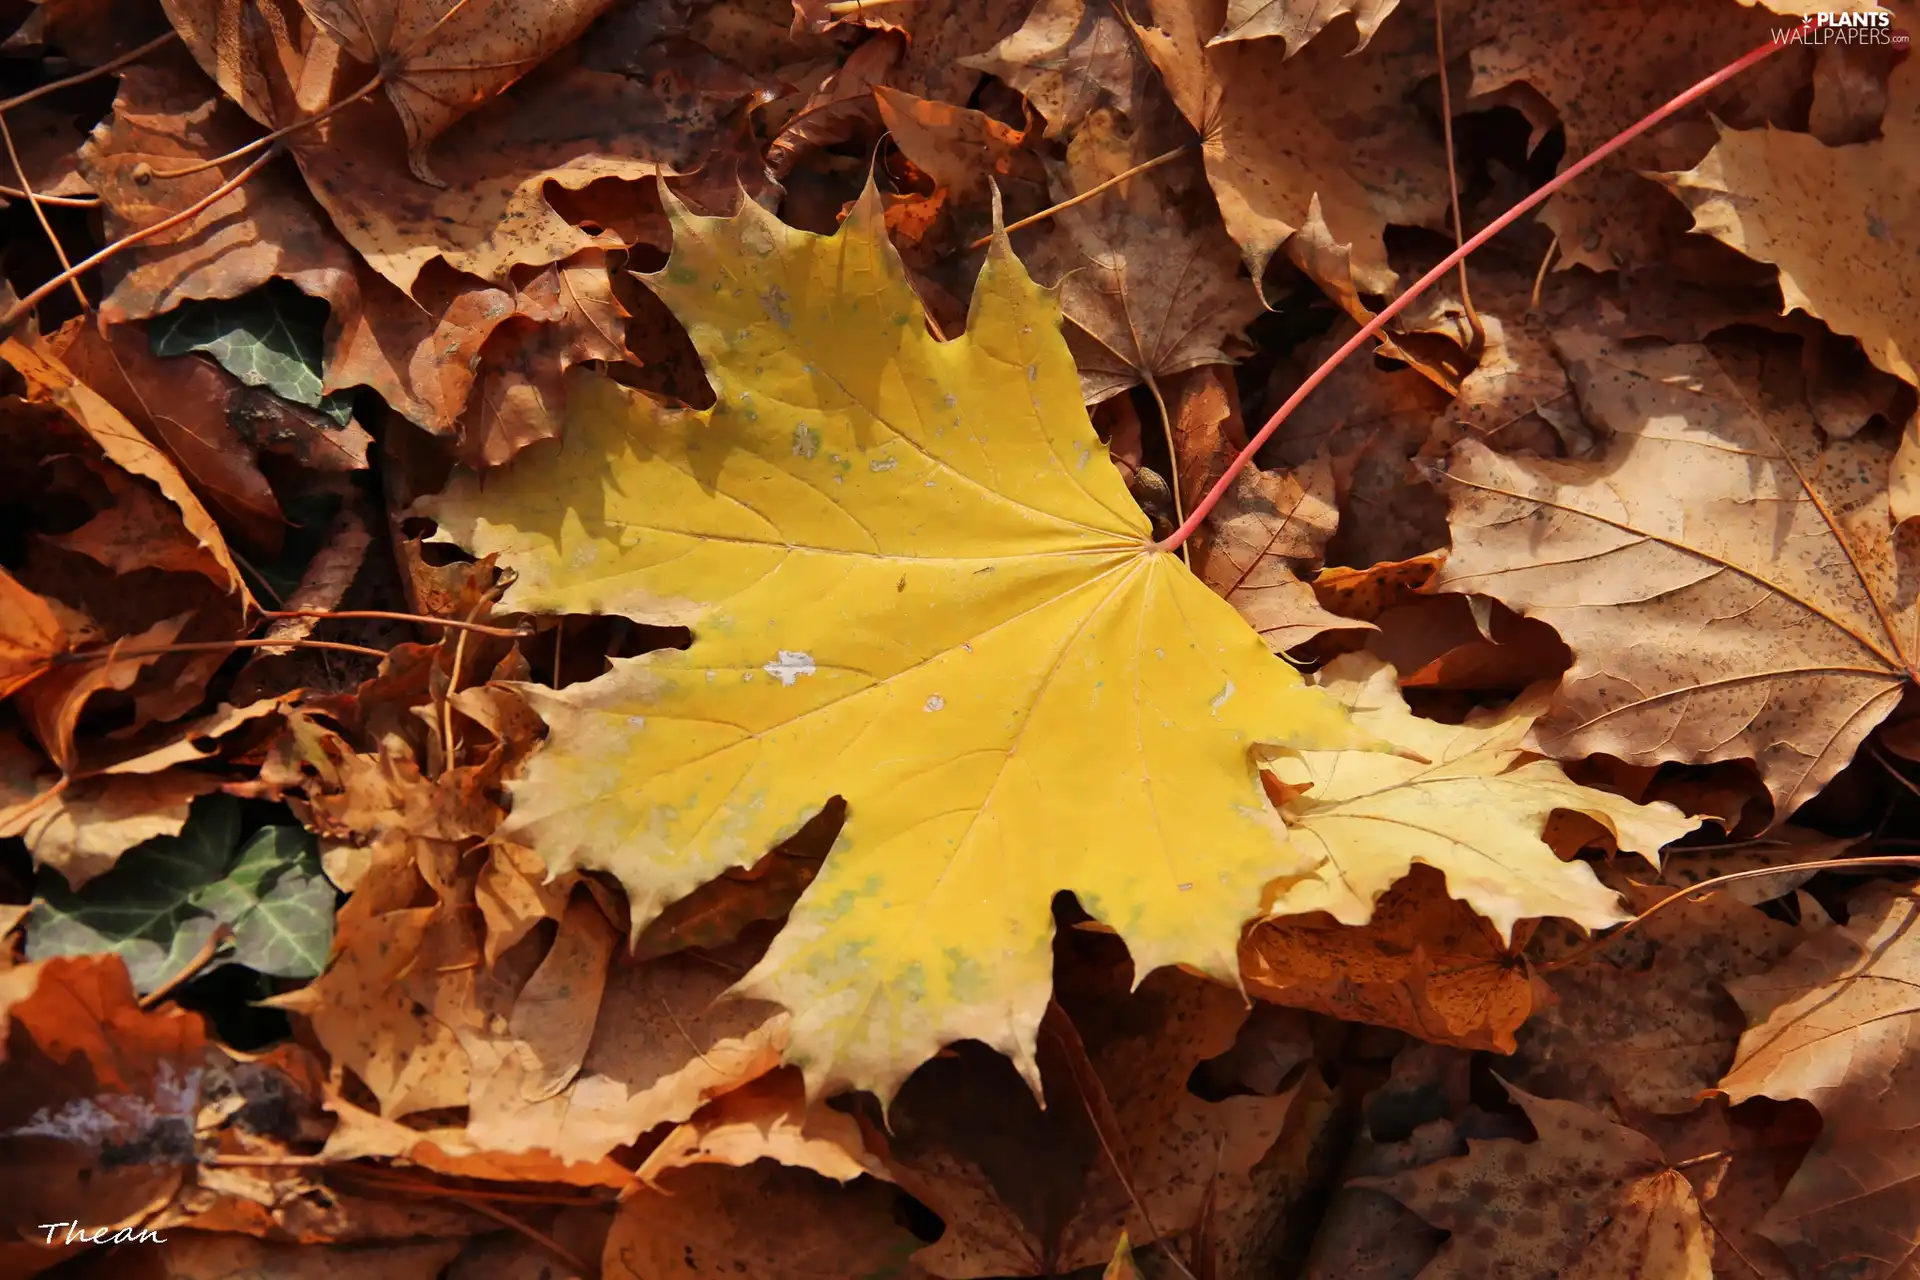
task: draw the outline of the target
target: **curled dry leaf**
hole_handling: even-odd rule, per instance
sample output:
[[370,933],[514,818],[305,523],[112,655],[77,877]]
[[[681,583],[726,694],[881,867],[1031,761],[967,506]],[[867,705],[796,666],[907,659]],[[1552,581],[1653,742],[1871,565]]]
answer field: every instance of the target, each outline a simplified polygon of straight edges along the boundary
[[1807,1099],[1822,1111],[1821,1136],[1759,1228],[1804,1269],[1843,1258],[1863,1276],[1878,1280],[1899,1276],[1920,1237],[1920,1166],[1915,1163],[1920,1091],[1920,1002],[1914,995],[1920,960],[1920,903],[1910,886],[1868,884],[1849,899],[1849,922],[1813,934],[1771,971],[1729,984],[1751,1023],[1740,1043],[1738,1057],[1720,1086],[1735,1102],[1758,1096]]
[[[1040,279],[1057,284],[1085,399],[1091,405],[1143,382],[1150,384],[1201,365],[1229,363],[1233,352],[1243,351],[1242,332],[1262,308],[1252,283],[1240,274],[1239,254],[1209,204],[1191,217],[1182,211],[1162,185],[1170,166],[1133,177],[1124,188],[1054,215],[1055,231],[1028,257]],[[1070,150],[1070,163],[1055,174],[1054,195],[1063,202],[1132,167],[1129,154],[1110,155],[1087,145]]]
[[[1382,237],[1389,224],[1436,225],[1444,210],[1447,188],[1444,166],[1407,102],[1422,80],[1436,73],[1431,28],[1404,13],[1377,33],[1362,57],[1349,58],[1336,40],[1316,40],[1277,72],[1273,49],[1251,40],[1207,45],[1226,17],[1226,0],[1155,0],[1141,40],[1190,123],[1203,138],[1207,172],[1228,231],[1241,248],[1254,279],[1261,279],[1271,255],[1306,225],[1316,196],[1330,242],[1349,247],[1351,279],[1329,281],[1329,287],[1385,295],[1395,282]],[[1292,122],[1276,134],[1275,120]]]
[[1788,362],[1734,346],[1627,346],[1568,329],[1555,336],[1589,419],[1607,431],[1607,444],[1592,462],[1505,458],[1472,441],[1456,448],[1447,473],[1455,546],[1434,583],[1439,589],[1485,593],[1553,627],[1574,651],[1574,665],[1533,735],[1544,751],[1562,757],[1603,752],[1635,764],[1755,759],[1782,820],[1842,769],[1869,731],[1897,705],[1920,658],[1919,616],[1899,583],[1913,549],[1894,534],[1880,485],[1891,449],[1876,439],[1828,440],[1813,423]]
[[[1857,338],[1875,365],[1910,384],[1920,381],[1920,218],[1911,201],[1893,195],[1920,183],[1920,69],[1910,59],[1894,69],[1888,83],[1888,105],[1879,140],[1832,147],[1807,134],[1771,129],[1739,131],[1721,126],[1717,145],[1694,169],[1662,178],[1693,212],[1695,228],[1778,270],[1784,311],[1799,309],[1824,320],[1834,331]],[[1920,423],[1911,424],[1894,467],[1892,497],[1896,520],[1904,521],[1920,513]]]
[[1514,946],[1507,944],[1487,921],[1447,894],[1440,873],[1416,864],[1411,873],[1377,900],[1370,922],[1360,927],[1345,926],[1320,913],[1265,921],[1248,932],[1239,955],[1246,990],[1263,999],[1348,1020],[1395,1028],[1432,1043],[1512,1053],[1515,1032],[1548,994]]
[[1289,58],[1339,16],[1352,13],[1358,38],[1350,53],[1360,53],[1384,19],[1395,10],[1400,0],[1229,0],[1224,27],[1213,43],[1271,37],[1283,39]]
[[11,696],[48,670],[54,658],[68,646],[66,630],[46,600],[23,586],[4,570],[0,570],[0,700]]
[[1020,28],[983,53],[961,59],[961,65],[996,76],[1024,94],[1045,120],[1047,137],[1061,137],[1079,125],[1094,109],[1109,104],[1126,115],[1134,115],[1149,71],[1130,32],[1131,20],[1114,0],[1038,0]]
[[398,114],[406,132],[409,168],[422,181],[440,185],[426,160],[426,148],[460,118],[477,108],[580,34],[612,0],[556,0],[529,8],[512,0],[470,0],[451,9],[439,0],[300,0],[307,15],[357,60],[380,71],[383,92]]
[[1590,1280],[1629,1275],[1675,1280],[1709,1280],[1713,1272],[1698,1203],[1684,1175],[1670,1168],[1653,1141],[1578,1104],[1538,1097],[1507,1086],[1539,1135],[1531,1144],[1508,1139],[1469,1143],[1470,1153],[1395,1176],[1362,1180],[1391,1194],[1452,1236],[1421,1274],[1427,1280],[1449,1280],[1499,1272]]
[[1324,910],[1345,924],[1365,924],[1373,902],[1418,861],[1444,873],[1448,893],[1477,910],[1506,940],[1522,917],[1563,917],[1596,929],[1627,919],[1615,896],[1583,862],[1563,862],[1541,838],[1549,816],[1558,809],[1585,814],[1606,826],[1624,850],[1639,852],[1657,864],[1660,849],[1700,825],[1668,804],[1643,805],[1570,781],[1555,763],[1532,755],[1523,745],[1544,705],[1544,697],[1523,698],[1497,715],[1481,712],[1457,726],[1422,720],[1409,712],[1390,666],[1368,654],[1338,657],[1314,679],[1348,708],[1357,724],[1424,761],[1397,755],[1305,751],[1269,765],[1287,797],[1280,807],[1292,840],[1323,855],[1320,869],[1278,890],[1267,909],[1269,917]]

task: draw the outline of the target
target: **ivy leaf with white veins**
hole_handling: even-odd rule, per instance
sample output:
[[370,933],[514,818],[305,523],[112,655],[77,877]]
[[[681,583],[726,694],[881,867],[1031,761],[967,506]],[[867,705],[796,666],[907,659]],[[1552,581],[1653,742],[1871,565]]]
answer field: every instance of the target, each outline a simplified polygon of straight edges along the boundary
[[1374,747],[1151,536],[1088,420],[1054,296],[1032,283],[1000,236],[979,278],[964,337],[935,341],[886,232],[871,186],[834,237],[804,234],[752,205],[731,220],[694,216],[670,200],[674,251],[649,282],[687,327],[718,396],[710,411],[673,411],[580,369],[571,373],[564,441],[532,447],[484,484],[465,476],[423,507],[447,537],[517,574],[502,607],[537,613],[611,613],[694,629],[693,645],[620,661],[600,679],[558,691],[527,688],[551,735],[515,784],[508,832],[536,849],[556,874],[575,867],[609,870],[629,889],[634,929],[727,868],[749,866],[838,792],[849,815],[827,862],[740,991],[793,1010],[790,1053],[815,1093],[844,1084],[889,1098],[906,1075],[945,1044],[972,1037],[1004,1051],[1033,1079],[1035,1035],[1049,996],[1053,895],[1064,888],[1124,936],[1141,974],[1178,962],[1234,982],[1238,936],[1270,881],[1311,872],[1260,789],[1256,758],[1288,748]]

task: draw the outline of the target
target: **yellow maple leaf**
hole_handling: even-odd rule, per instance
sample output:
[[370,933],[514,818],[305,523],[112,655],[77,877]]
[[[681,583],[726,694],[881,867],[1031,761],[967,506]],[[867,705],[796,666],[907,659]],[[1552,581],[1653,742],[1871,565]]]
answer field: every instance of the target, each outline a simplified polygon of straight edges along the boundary
[[718,400],[707,412],[672,411],[595,375],[574,374],[563,443],[532,447],[507,472],[458,481],[426,507],[447,537],[517,573],[504,607],[535,612],[612,613],[695,629],[693,645],[625,660],[593,683],[530,693],[552,732],[514,792],[510,828],[554,870],[604,868],[629,889],[636,930],[708,879],[758,858],[839,793],[849,814],[834,849],[767,954],[737,989],[793,1010],[790,1051],[813,1092],[845,1084],[889,1097],[908,1072],[947,1043],[971,1037],[998,1048],[1035,1080],[1034,1041],[1050,988],[1051,898],[1065,889],[1124,936],[1141,975],[1175,962],[1236,982],[1236,942],[1270,882],[1311,872],[1260,789],[1256,760],[1282,749],[1374,747],[1330,698],[1309,686],[1152,537],[1089,423],[1053,295],[1032,281],[1001,239],[982,268],[964,337],[932,339],[870,189],[834,237],[797,232],[750,204],[732,220],[673,209],[673,255],[648,281],[687,326]]
[[1422,719],[1411,713],[1395,681],[1393,668],[1370,654],[1358,653],[1338,658],[1316,675],[1315,682],[1349,706],[1356,724],[1425,761],[1387,754],[1310,751],[1275,761],[1271,768],[1292,796],[1281,808],[1297,847],[1325,856],[1319,871],[1280,890],[1269,914],[1277,916],[1324,910],[1346,925],[1367,924],[1376,901],[1418,861],[1444,873],[1450,895],[1468,904],[1509,940],[1517,919],[1560,916],[1592,928],[1628,919],[1617,898],[1584,863],[1562,861],[1541,837],[1548,818],[1557,809],[1587,814],[1608,828],[1621,848],[1657,860],[1658,851],[1701,823],[1665,801],[1643,804],[1570,781],[1557,764],[1525,750],[1525,739],[1544,708],[1544,697],[1523,697],[1499,713],[1477,713],[1460,726]]

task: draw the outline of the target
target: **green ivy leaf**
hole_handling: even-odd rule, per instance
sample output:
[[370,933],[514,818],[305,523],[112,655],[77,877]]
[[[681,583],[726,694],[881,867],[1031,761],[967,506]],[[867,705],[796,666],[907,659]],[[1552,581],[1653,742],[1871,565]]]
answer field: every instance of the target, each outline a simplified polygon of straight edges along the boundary
[[35,961],[57,956],[108,952],[123,956],[137,991],[145,995],[181,970],[221,923],[234,930],[234,945],[208,968],[235,962],[275,977],[311,978],[323,970],[331,946],[335,893],[321,871],[310,837],[295,827],[264,827],[240,846],[240,805],[229,797],[216,795],[198,800],[180,836],[155,839],[128,851],[112,869],[75,892],[57,872],[43,869],[27,930],[27,956]]
[[316,978],[326,966],[332,939],[336,892],[321,870],[309,836],[295,827],[263,827],[241,849],[223,881],[209,886],[200,899],[200,906],[230,923],[236,932],[233,961],[272,977]]
[[154,354],[167,358],[201,350],[249,386],[265,387],[292,402],[317,409],[343,425],[352,417],[352,397],[344,393],[323,394],[322,359],[325,326],[329,311],[325,302],[308,296],[289,283],[277,280],[233,299],[191,301],[149,322],[149,341]]

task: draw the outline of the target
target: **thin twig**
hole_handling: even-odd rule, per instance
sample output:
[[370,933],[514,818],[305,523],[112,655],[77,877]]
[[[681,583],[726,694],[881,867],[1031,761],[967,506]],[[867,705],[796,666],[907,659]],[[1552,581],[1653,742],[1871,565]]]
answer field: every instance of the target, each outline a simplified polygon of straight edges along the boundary
[[113,72],[176,39],[178,33],[171,29],[164,34],[110,61],[59,80],[42,85],[0,102],[0,114],[63,89]]
[[91,305],[81,287],[77,277],[72,276],[72,265],[63,245],[51,225],[42,206],[42,198],[32,190],[32,184],[17,151],[10,128],[6,122],[4,113],[0,111],[0,140],[4,141],[6,153],[34,215],[46,236],[65,274],[71,277],[69,281],[83,313],[91,310]]
[[261,616],[267,618],[365,619],[398,621],[474,632],[480,634],[512,639],[526,638],[533,633],[525,628],[509,628],[492,626],[463,620],[397,611],[375,610],[262,610]]
[[[1169,481],[1174,509],[1176,526],[1184,520],[1184,502],[1182,494],[1174,427],[1167,405],[1152,373],[1142,368],[1141,376],[1156,405],[1162,425],[1168,454]],[[1191,566],[1190,552],[1183,543],[1179,550],[1184,564]]]
[[102,202],[98,195],[78,196],[61,196],[38,192],[31,192],[0,183],[0,197],[23,199],[36,199],[42,204],[55,207],[90,208],[98,207]]
[[1882,747],[1877,743],[1870,742],[1868,746],[1871,753],[1879,764],[1903,787],[1916,795],[1920,795],[1920,785],[1909,779],[1897,768]]
[[[452,698],[458,690],[466,646],[471,629],[463,629],[458,633],[447,687],[441,701],[440,710],[443,738],[444,759],[443,770],[451,770],[454,766],[457,745],[453,719]],[[488,588],[473,605],[466,620],[470,628],[480,611],[487,606],[495,588]]]
[[331,104],[314,115],[279,128],[221,156],[204,160],[176,169],[155,172],[151,176],[156,179],[176,179],[219,167],[273,144],[290,135],[327,119],[345,107],[362,99],[379,88],[385,80],[383,72],[377,74],[367,83],[353,93]]
[[233,929],[225,923],[218,923],[201,947],[180,970],[137,1002],[140,1010],[149,1010],[171,997],[173,993],[193,978],[212,962],[222,945],[233,936]]
[[[1171,551],[1187,540],[1225,494],[1230,484],[1285,421],[1349,356],[1363,348],[1422,293],[1453,270],[1458,263],[1584,173],[1669,118],[1758,63],[1788,47],[1790,41],[1771,39],[1701,80],[1622,131],[1521,200],[1456,249],[1380,311],[1312,372],[1254,435],[1174,533],[1154,545],[1159,551]],[[1809,18],[1800,30],[1809,30],[1817,25],[1817,18]]]
[[[1023,218],[1003,228],[1009,235],[1094,198],[1131,178],[1168,163],[1194,150],[1198,142],[1190,142],[1134,166],[1068,199]],[[991,242],[992,236],[988,234],[967,245],[969,250],[982,248]]]
[[463,1194],[448,1192],[447,1198],[524,1235],[578,1275],[588,1275],[588,1269],[584,1263],[556,1240],[521,1220],[480,1200]]
[[327,1165],[334,1162],[322,1154],[303,1154],[287,1153],[277,1156],[214,1152],[199,1156],[196,1161],[199,1165],[217,1167],[244,1167],[289,1168]]
[[1545,278],[1558,250],[1559,244],[1558,237],[1554,236],[1550,241],[1549,245],[1537,271],[1530,294],[1529,311],[1538,311]]
[[0,318],[0,333],[8,332],[27,314],[70,279],[74,279],[139,243],[189,220],[236,190],[279,154],[276,148],[269,149],[231,178],[191,205],[149,226],[129,233],[68,270],[52,278],[21,299]]
[[826,12],[831,16],[838,18],[861,13],[868,9],[881,8],[896,5],[917,3],[919,0],[835,0],[825,6]]
[[298,640],[265,638],[176,643],[156,646],[69,652],[52,658],[49,664],[55,666],[94,661],[119,660],[124,658],[156,656],[175,653],[270,647],[288,647],[338,651],[383,658],[388,656],[387,651],[348,643],[302,639]]
[[[1434,9],[1435,43],[1439,69],[1443,133],[1453,226],[1457,250],[1464,241],[1464,228],[1456,166],[1452,110],[1444,32],[1443,0],[1435,0]],[[1472,336],[1468,354],[1476,357],[1484,349],[1485,329],[1471,298],[1467,261],[1463,255],[1459,263],[1459,278],[1462,301],[1469,323]]]
[[1573,965],[1630,933],[1654,915],[1670,905],[1684,899],[1702,900],[1720,887],[1745,880],[1759,879],[1802,871],[1869,869],[1897,865],[1920,866],[1920,856],[1900,855],[1880,855],[1788,863],[1724,874],[1673,892],[1612,931],[1567,955],[1541,965],[1541,972],[1556,971]]

